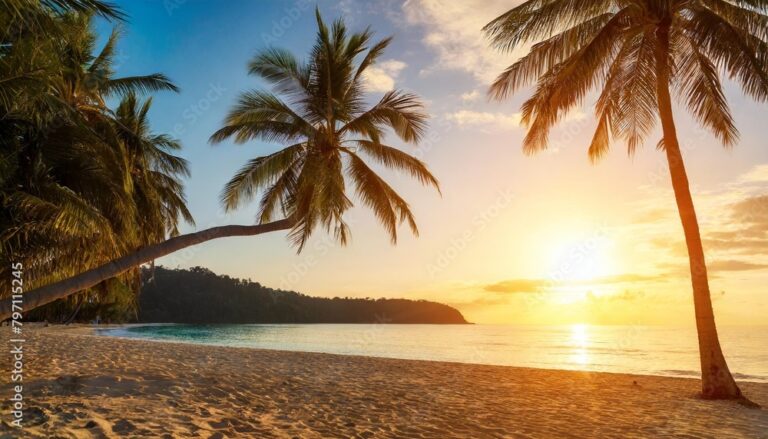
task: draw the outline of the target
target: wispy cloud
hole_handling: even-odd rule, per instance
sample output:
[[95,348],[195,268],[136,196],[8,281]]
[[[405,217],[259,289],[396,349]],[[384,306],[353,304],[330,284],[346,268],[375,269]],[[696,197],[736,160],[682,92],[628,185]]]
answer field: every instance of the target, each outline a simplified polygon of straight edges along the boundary
[[[518,112],[512,113],[495,112],[479,111],[468,109],[464,109],[446,114],[445,117],[448,121],[452,122],[461,127],[467,127],[485,129],[513,129],[521,127],[522,113]],[[564,122],[583,120],[587,115],[579,109],[574,109],[564,118]],[[463,100],[466,96],[471,99],[472,94],[461,95]]]
[[482,94],[477,90],[473,90],[473,91],[461,94],[461,98],[462,102],[467,103],[474,102],[478,100],[482,97]]
[[395,88],[396,81],[400,74],[407,66],[405,62],[393,59],[380,62],[368,68],[363,74],[363,79],[366,86],[371,92],[386,92]]
[[715,261],[708,264],[708,269],[715,272],[722,271],[743,271],[762,270],[768,268],[768,264],[755,263],[737,260],[722,260],[718,261]]
[[494,284],[486,285],[484,288],[485,291],[502,293],[529,293],[536,292],[547,285],[548,281],[541,279],[513,279],[499,282]]
[[403,7],[404,17],[409,24],[424,28],[423,42],[437,54],[437,60],[432,68],[424,71],[425,75],[441,69],[464,71],[469,73],[482,84],[489,84],[505,68],[515,60],[526,53],[528,49],[520,49],[517,53],[503,54],[490,46],[482,31],[483,27],[493,19],[522,2],[521,0],[471,0],[455,1],[433,0],[407,0]]
[[658,276],[628,273],[619,275],[607,276],[591,279],[564,281],[555,281],[548,279],[511,279],[484,286],[485,291],[501,293],[532,293],[539,292],[545,289],[561,286],[585,286],[612,285],[630,283],[660,282],[665,280],[665,276]]
[[756,166],[751,170],[743,175],[740,179],[740,182],[749,184],[752,183],[768,183],[768,164],[764,164],[762,165]]
[[486,112],[470,110],[460,110],[446,115],[446,119],[461,127],[476,127],[485,128],[508,129],[516,128],[520,127],[521,117],[521,113],[514,113],[510,114],[495,112]]

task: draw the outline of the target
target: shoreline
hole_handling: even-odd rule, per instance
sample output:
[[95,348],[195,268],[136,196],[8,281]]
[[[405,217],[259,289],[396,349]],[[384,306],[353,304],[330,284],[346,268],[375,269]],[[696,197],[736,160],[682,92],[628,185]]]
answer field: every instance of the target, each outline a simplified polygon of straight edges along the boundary
[[[26,341],[25,426],[23,437],[201,437],[468,437],[616,436],[631,437],[682,435],[718,437],[761,437],[768,429],[768,411],[745,408],[732,401],[706,401],[697,397],[699,381],[694,379],[608,373],[541,369],[215,346],[121,338],[82,333],[90,328],[63,329],[52,326],[31,331]],[[768,384],[741,382],[746,397],[768,407]],[[8,420],[8,405],[3,402],[4,423]],[[0,431],[18,433],[5,423]],[[4,375],[9,373],[8,361],[3,362]]]
[[[110,330],[135,327],[150,326],[195,325],[184,323],[140,323],[106,324],[95,325],[91,324],[76,323],[65,326],[61,325],[50,325],[50,326],[87,335],[116,338],[128,340],[137,340],[164,343],[175,343],[187,345],[208,346],[283,352],[315,353],[331,355],[372,358],[392,359],[408,361],[422,361],[458,364],[482,365],[528,369],[539,369],[544,370],[600,373],[639,376],[677,378],[700,380],[699,371],[679,370],[683,373],[643,372],[599,370],[534,366],[507,364],[472,362],[425,358],[399,357],[380,355],[367,355],[356,353],[342,353],[323,351],[299,350],[249,346],[236,346],[212,343],[202,343],[177,339],[169,339],[103,334],[98,334],[97,330]],[[768,385],[768,377],[756,376],[734,372],[732,373],[739,383],[744,382]],[[252,324],[256,325],[274,325],[272,324]],[[278,326],[282,324],[273,324]]]

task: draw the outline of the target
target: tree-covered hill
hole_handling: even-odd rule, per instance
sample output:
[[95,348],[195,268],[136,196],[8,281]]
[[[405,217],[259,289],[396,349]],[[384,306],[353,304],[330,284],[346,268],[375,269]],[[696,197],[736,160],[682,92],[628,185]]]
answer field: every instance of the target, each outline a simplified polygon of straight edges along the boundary
[[139,300],[139,322],[203,323],[415,323],[458,324],[467,323],[459,311],[449,306],[435,302],[392,299],[326,298],[313,297],[291,291],[276,290],[251,281],[216,275],[208,269],[197,267],[186,270],[157,267],[150,281],[150,271],[144,270],[145,281]]

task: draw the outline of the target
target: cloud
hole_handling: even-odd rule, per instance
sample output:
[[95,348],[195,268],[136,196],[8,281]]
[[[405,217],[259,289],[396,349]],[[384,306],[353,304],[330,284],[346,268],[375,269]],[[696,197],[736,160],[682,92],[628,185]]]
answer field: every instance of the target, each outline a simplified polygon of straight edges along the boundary
[[541,288],[547,285],[548,281],[539,279],[515,279],[511,280],[507,280],[485,286],[484,291],[503,293],[529,293],[538,291]]
[[755,183],[768,183],[768,164],[764,164],[756,166],[751,170],[745,174],[740,178],[740,182],[748,184]]
[[[727,223],[723,224],[724,229],[705,234],[704,245],[717,250],[734,252],[744,254],[768,254],[768,195],[760,195],[747,198],[731,205],[729,214],[726,219]],[[755,175],[754,170],[747,175]]]
[[601,295],[597,295],[591,292],[587,293],[587,299],[591,302],[602,302],[625,301],[634,301],[643,299],[647,297],[647,294],[643,291],[634,291],[626,290],[620,293]]
[[635,218],[633,222],[636,224],[643,224],[654,223],[662,221],[666,221],[673,217],[671,210],[665,209],[661,209],[653,208],[655,209],[648,210],[639,214]]
[[768,264],[763,264],[734,260],[722,260],[718,261],[715,261],[708,264],[708,269],[714,272],[721,271],[743,271],[760,270],[768,268]]
[[481,97],[481,93],[477,90],[473,90],[473,91],[465,93],[464,92],[461,96],[462,101],[466,103],[471,102],[473,102],[477,100]]
[[[465,127],[506,130],[520,128],[522,116],[520,112],[511,113],[495,112],[487,112],[463,109],[445,115],[446,119],[461,127]],[[564,122],[568,122],[585,118],[586,114],[579,109],[574,109],[564,118]]]
[[456,308],[463,309],[483,308],[483,307],[504,305],[508,303],[508,298],[494,297],[483,297],[475,299],[475,300],[459,302],[447,302],[447,304]]
[[574,280],[566,280],[560,281],[549,279],[510,279],[487,285],[482,288],[486,291],[501,293],[533,293],[538,292],[544,289],[566,285],[571,286],[586,286],[609,285],[632,283],[636,283],[659,282],[667,279],[663,276],[658,276],[628,273],[618,275],[606,276],[594,279]]
[[768,195],[764,195],[760,196],[752,197],[737,203],[732,206],[732,218],[735,220],[748,225],[759,225],[768,228]]
[[527,52],[529,48],[522,48],[511,54],[505,54],[491,47],[482,30],[483,27],[498,16],[521,3],[521,0],[469,0],[455,1],[433,0],[407,0],[403,6],[403,12],[407,23],[424,29],[423,43],[436,53],[437,59],[434,66],[423,73],[428,74],[438,69],[465,71],[481,83],[487,85],[509,65]]
[[731,252],[739,254],[756,255],[763,255],[768,254],[768,240],[764,239],[748,239],[741,238],[737,239],[729,240],[723,239],[704,239],[704,243],[705,249],[709,248],[726,252]]
[[396,81],[403,69],[407,68],[407,64],[398,60],[387,60],[378,63],[366,69],[363,75],[364,82],[368,90],[374,92],[387,92],[395,88]]
[[664,279],[659,276],[636,274],[619,274],[621,275],[616,275],[599,278],[593,281],[588,280],[586,281],[582,281],[583,284],[613,284],[624,283],[647,282],[656,282]]
[[[762,166],[753,169],[738,180],[736,185],[723,192],[700,197],[709,209],[702,209],[703,212],[715,212],[709,215],[700,215],[700,218],[707,218],[702,235],[704,248],[707,253],[715,252],[736,255],[768,255],[768,194],[764,193],[765,187],[760,188],[763,193],[749,196],[740,191],[744,181],[755,181],[762,173]],[[647,240],[657,247],[668,250],[671,255],[678,257],[687,257],[687,249],[684,242],[679,235],[663,235]],[[650,211],[645,216],[636,218],[636,223],[651,222],[655,219],[662,221],[661,211]]]
[[521,113],[514,113],[510,114],[502,113],[483,112],[470,110],[461,110],[445,115],[446,119],[456,124],[461,127],[469,126],[470,127],[479,127],[503,129],[512,129],[520,127],[521,117]]

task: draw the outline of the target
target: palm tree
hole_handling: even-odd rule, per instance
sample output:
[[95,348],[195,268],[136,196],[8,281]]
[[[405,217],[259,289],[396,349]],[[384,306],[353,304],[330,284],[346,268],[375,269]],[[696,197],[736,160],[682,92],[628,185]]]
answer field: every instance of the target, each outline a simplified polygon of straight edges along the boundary
[[[405,143],[418,143],[426,128],[426,116],[416,95],[395,90],[388,92],[373,106],[366,108],[364,75],[367,68],[373,65],[389,44],[389,38],[372,44],[372,31],[349,34],[343,22],[338,19],[329,30],[317,12],[318,31],[316,43],[307,63],[300,63],[287,51],[267,48],[250,62],[250,72],[273,83],[275,94],[260,90],[243,93],[238,103],[228,116],[223,127],[210,140],[217,142],[233,136],[238,143],[256,139],[284,142],[287,146],[275,153],[253,159],[227,184],[222,194],[224,208],[231,209],[250,199],[263,188],[258,224],[222,226],[172,238],[143,248],[74,276],[25,293],[24,305],[29,309],[63,298],[145,263],[183,248],[213,239],[234,236],[250,236],[280,230],[288,230],[299,251],[318,225],[332,232],[342,245],[347,242],[349,231],[342,215],[354,204],[347,195],[346,184],[349,178],[362,202],[372,209],[395,243],[398,225],[406,221],[415,235],[417,227],[409,205],[379,176],[367,165],[361,154],[373,159],[383,166],[407,172],[424,184],[438,188],[438,182],[422,162],[403,152],[381,142],[386,130],[390,129]],[[0,320],[9,317],[9,305],[6,300],[0,307]]]
[[189,224],[194,225],[194,220],[187,207],[181,178],[190,176],[187,160],[173,154],[181,149],[181,143],[165,134],[153,134],[150,129],[148,115],[152,101],[151,97],[142,103],[131,91],[120,103],[115,111],[115,132],[121,146],[125,167],[122,174],[128,176],[126,184],[132,196],[139,223],[137,227],[138,241],[144,243],[160,242],[168,236],[179,236],[179,220],[182,219]]
[[[0,125],[2,152],[0,156],[0,203],[4,207],[0,215],[1,275],[10,270],[8,261],[23,262],[28,286],[34,287],[74,275],[92,266],[102,264],[145,245],[158,242],[174,231],[179,218],[190,219],[184,205],[183,188],[178,178],[187,174],[186,164],[178,159],[164,168],[157,149],[177,149],[179,145],[164,136],[145,136],[147,104],[142,107],[141,119],[133,125],[126,105],[135,101],[134,91],[178,90],[160,74],[123,78],[114,76],[113,65],[118,34],[114,31],[101,51],[96,52],[90,13],[99,11],[71,12],[72,8],[52,11],[41,2],[33,9],[33,2],[23,2],[18,5],[31,8],[1,34],[4,43],[0,57]],[[108,295],[110,289],[139,291],[138,270],[77,296],[55,309],[41,311],[47,317],[63,314],[86,298],[97,301]],[[115,114],[104,102],[110,96],[127,96]],[[73,3],[75,9],[102,2],[56,0],[61,8]],[[167,203],[141,204],[152,192],[159,192]],[[140,165],[145,172],[136,172]]]
[[62,71],[59,80],[54,82],[54,87],[59,98],[87,117],[91,115],[99,116],[109,111],[105,102],[107,98],[139,92],[143,93],[161,91],[180,91],[165,75],[157,73],[143,76],[115,77],[114,67],[116,54],[116,46],[121,34],[119,28],[114,29],[102,49],[94,56],[96,35],[91,28],[92,17],[84,14],[68,14],[62,17],[60,24],[67,36],[61,46],[57,48],[61,54]]
[[496,47],[508,51],[526,43],[535,42],[529,53],[502,72],[488,91],[493,98],[502,99],[536,80],[536,91],[522,106],[522,120],[529,128],[522,148],[529,154],[547,148],[549,129],[575,106],[580,105],[587,93],[599,84],[603,86],[596,104],[597,127],[588,154],[594,162],[607,152],[611,137],[625,139],[631,156],[654,126],[658,115],[664,136],[658,146],[666,154],[673,187],[688,249],[702,372],[702,393],[705,398],[741,398],[741,393],[728,368],[718,340],[701,237],[673,117],[671,96],[673,92],[700,123],[710,129],[727,148],[735,144],[738,134],[724,96],[718,72],[722,71],[741,85],[745,93],[763,103],[768,96],[768,18],[765,14],[768,2],[761,0],[531,0],[523,3],[495,19],[484,28]]

